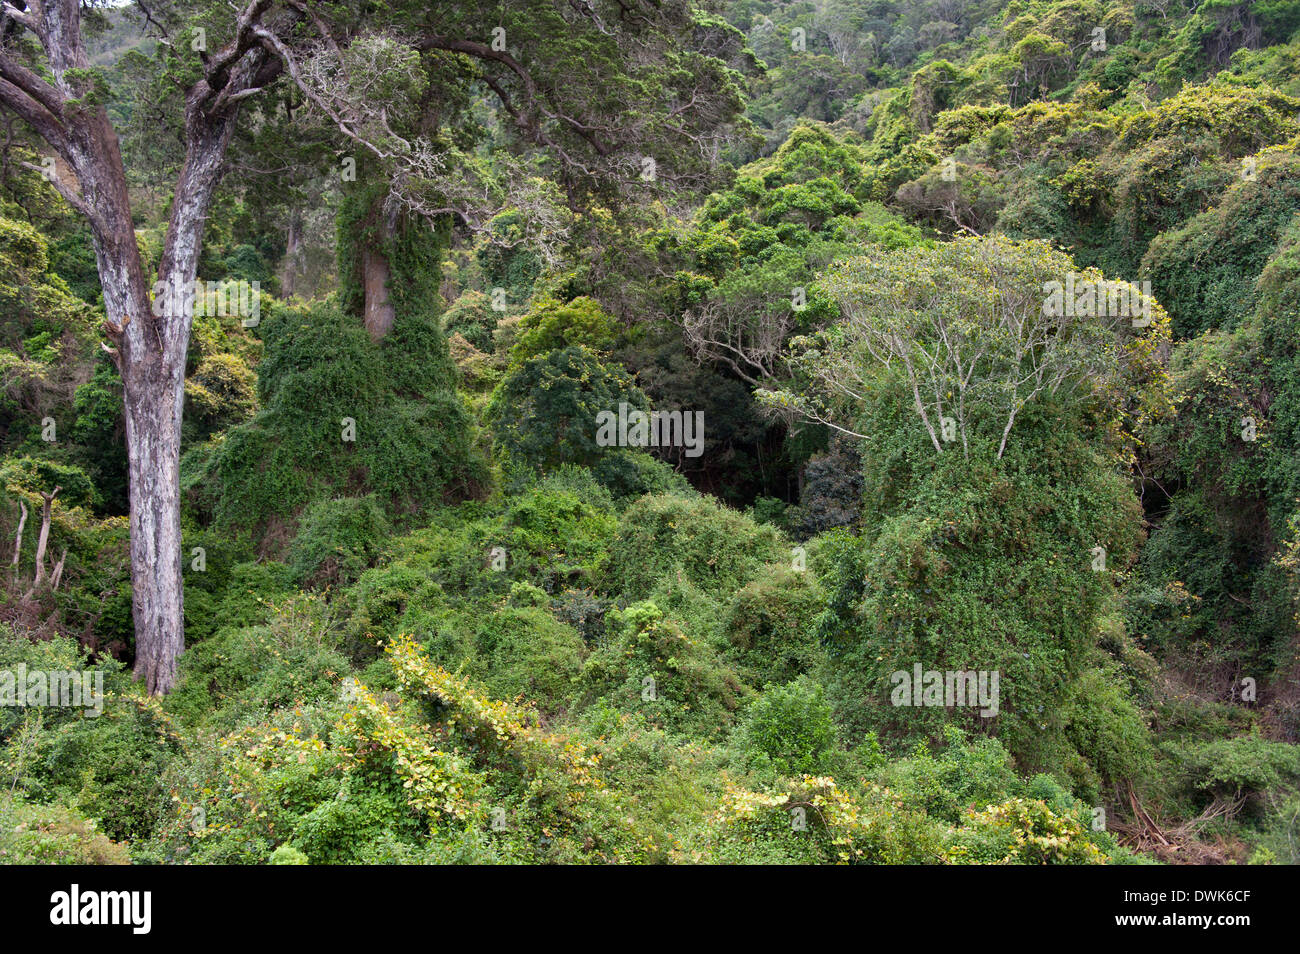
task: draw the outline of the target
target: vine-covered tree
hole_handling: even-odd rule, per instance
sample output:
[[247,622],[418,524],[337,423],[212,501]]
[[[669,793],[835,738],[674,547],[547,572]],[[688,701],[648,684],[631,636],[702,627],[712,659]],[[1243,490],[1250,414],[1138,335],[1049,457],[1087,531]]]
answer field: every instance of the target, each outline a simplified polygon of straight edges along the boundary
[[[155,103],[161,124],[179,135],[169,222],[156,274],[149,274],[137,243],[119,133],[109,115],[109,90],[86,48],[105,0],[15,0],[0,11],[0,105],[55,154],[48,181],[88,222],[104,296],[106,347],[122,374],[129,462],[136,675],[156,694],[174,687],[183,640],[179,463],[185,363],[194,310],[188,294],[197,272],[208,211],[229,160],[229,145],[245,110],[274,110],[282,101],[268,96],[277,85],[329,122],[362,162],[390,181],[383,222],[402,209],[482,227],[505,208],[523,209],[521,241],[554,241],[562,204],[652,195],[665,186],[702,187],[712,182],[742,105],[735,65],[743,65],[741,36],[720,20],[699,17],[685,0],[447,4],[249,0],[238,8],[167,0],[137,5],[157,43]],[[456,121],[483,95],[493,98],[513,149],[492,162],[474,156]],[[558,192],[532,173],[537,162],[545,166]]]

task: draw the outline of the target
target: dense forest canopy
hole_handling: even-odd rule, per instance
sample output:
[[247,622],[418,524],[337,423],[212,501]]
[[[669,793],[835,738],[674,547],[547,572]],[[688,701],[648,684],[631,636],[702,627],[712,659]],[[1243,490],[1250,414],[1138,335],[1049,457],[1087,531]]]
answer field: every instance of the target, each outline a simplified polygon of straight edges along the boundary
[[491,2],[12,0],[0,9],[0,612],[0,859],[31,863],[1300,863],[1300,0],[499,0]]

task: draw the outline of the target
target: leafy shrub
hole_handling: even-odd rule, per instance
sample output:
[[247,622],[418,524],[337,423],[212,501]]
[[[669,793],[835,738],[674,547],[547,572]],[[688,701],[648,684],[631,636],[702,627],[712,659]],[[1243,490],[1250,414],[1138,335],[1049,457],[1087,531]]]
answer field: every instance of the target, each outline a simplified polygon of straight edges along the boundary
[[592,298],[580,297],[567,302],[546,299],[536,303],[520,322],[517,337],[510,350],[511,365],[519,365],[535,357],[576,345],[584,346],[597,354],[609,353],[621,336],[621,331],[615,320]]
[[54,805],[34,805],[8,794],[0,795],[0,865],[40,865],[61,864],[84,865],[124,865],[132,863],[126,846],[112,841],[97,829],[96,823],[65,807]]
[[497,324],[497,315],[491,308],[490,298],[481,291],[467,290],[451,303],[443,313],[442,322],[444,332],[449,338],[457,333],[478,351],[491,352],[493,348],[493,333]]
[[182,463],[182,484],[194,515],[224,531],[239,529],[263,531],[291,520],[307,504],[332,497],[372,494],[389,518],[405,520],[447,500],[475,495],[487,475],[472,451],[473,437],[467,410],[454,389],[455,370],[435,318],[399,311],[391,332],[375,343],[360,321],[330,305],[272,306],[259,324],[266,350],[258,371],[259,411],[249,420],[230,428],[212,442],[188,451]]
[[[1149,777],[1154,765],[1154,745],[1141,712],[1126,691],[1122,674],[1116,667],[1093,668],[1081,674],[1071,688],[1065,710],[1066,732],[1074,749],[1081,754],[1096,776],[1090,792],[1099,795],[1101,782],[1119,784]],[[1079,778],[1080,783],[1093,781]]]
[[211,637],[187,649],[181,658],[181,684],[167,699],[167,708],[191,724],[209,722],[227,728],[247,720],[260,718],[270,710],[316,703],[336,695],[339,676],[349,671],[348,659],[335,647],[325,624],[323,608],[306,596],[283,603],[266,625],[223,628]]
[[383,543],[390,534],[390,525],[372,494],[365,497],[321,500],[309,506],[301,518],[299,531],[289,549],[288,562],[296,581],[309,586],[339,586],[352,582],[367,568],[375,563]]
[[1295,785],[1300,778],[1300,746],[1266,740],[1258,736],[1243,736],[1188,744],[1167,744],[1164,748],[1175,760],[1181,780],[1195,790],[1222,798],[1235,799],[1244,796],[1256,796],[1267,791]]
[[813,630],[813,623],[823,604],[820,591],[807,573],[785,568],[767,568],[736,593],[725,610],[721,630],[728,644],[728,654],[742,672],[752,673],[755,684],[789,681],[813,668],[820,659],[820,647]]
[[684,579],[710,594],[730,594],[744,585],[764,564],[788,557],[777,532],[706,497],[647,496],[631,504],[620,519],[618,535],[611,544],[602,575],[602,589],[632,599],[643,599],[663,580]]
[[[491,696],[501,698],[522,697],[549,711],[560,705],[572,691],[582,667],[583,642],[573,629],[551,616],[545,609],[534,606],[500,608],[489,615],[475,614],[459,624],[469,628],[473,656],[464,663],[467,671],[482,681]],[[540,598],[545,600],[546,594],[539,590]]]
[[214,354],[204,358],[185,382],[184,430],[186,442],[201,442],[226,429],[247,419],[253,413],[256,403],[256,375],[240,358],[231,354]]
[[708,645],[683,633],[653,602],[640,602],[609,614],[610,639],[587,658],[581,678],[584,706],[603,698],[616,710],[640,714],[648,724],[706,737],[717,737],[730,725],[745,696],[745,686]]
[[561,586],[588,583],[618,524],[611,507],[599,497],[588,499],[581,493],[544,481],[511,501],[504,514],[501,543],[507,547],[507,558],[515,563],[514,571],[542,584],[544,589],[553,590]]
[[1105,864],[1106,856],[1090,838],[1088,830],[1078,819],[1057,813],[1040,800],[1015,798],[982,810],[971,812],[964,827],[955,834],[948,848],[949,858],[958,863],[1009,864]]
[[649,409],[645,398],[628,373],[618,366],[605,364],[587,346],[576,344],[525,360],[502,379],[488,405],[484,416],[493,432],[497,447],[516,464],[542,473],[566,464],[593,467],[611,450],[597,446],[598,414],[607,411],[618,415],[620,403],[644,411]]
[[836,740],[831,707],[825,700],[821,687],[806,677],[783,686],[769,683],[748,707],[736,731],[735,744],[748,764],[765,775],[794,776],[822,773],[827,767],[827,760]]
[[310,864],[307,855],[285,842],[274,850],[268,860],[268,864],[275,865],[305,865]]
[[101,680],[103,699],[92,708],[58,706],[0,707],[0,767],[6,776],[8,789],[35,801],[59,802],[96,821],[103,833],[114,840],[136,840],[150,833],[163,807],[158,779],[179,748],[179,738],[157,701],[143,696],[121,664],[112,659],[94,659],[72,639],[61,637],[34,642],[6,627],[0,631],[0,672],[17,673],[19,665],[43,673],[80,672],[83,679]]
[[959,825],[964,813],[970,806],[997,803],[1012,794],[1019,794],[1019,780],[1013,770],[1013,759],[999,740],[983,737],[969,738],[955,726],[947,726],[943,732],[943,746],[919,745],[901,759],[880,762],[875,768],[874,777],[912,807],[951,825]]
[[340,602],[348,616],[348,631],[352,641],[349,650],[354,659],[374,658],[372,647],[362,645],[370,642],[370,637],[382,640],[403,632],[424,633],[429,627],[433,612],[446,604],[443,588],[422,569],[403,561],[375,568],[362,573],[356,584],[346,589],[340,596]]
[[591,466],[592,475],[618,499],[622,501],[648,494],[655,495],[669,494],[679,496],[693,495],[694,491],[686,479],[668,464],[643,451],[626,448],[615,448],[605,454]]
[[1236,184],[1217,207],[1190,220],[1185,225],[1157,236],[1144,257],[1142,271],[1151,277],[1154,292],[1171,315],[1175,335],[1189,338],[1209,329],[1233,330],[1251,313],[1257,303],[1256,281],[1286,228],[1300,211],[1300,162],[1293,154],[1275,159],[1263,157],[1254,179]]
[[[350,771],[345,752],[327,743],[326,720],[339,714],[336,708],[276,714],[270,720],[223,734],[198,736],[186,759],[173,763],[160,781],[168,795],[168,810],[148,843],[138,848],[142,859],[163,863],[218,863],[263,864],[283,843],[302,851],[292,840],[303,818],[320,806],[362,795],[363,787]],[[341,831],[333,843],[323,836],[312,846],[322,851],[316,862],[355,858],[360,839]],[[404,799],[398,794],[388,820],[399,821]]]
[[943,861],[944,828],[925,816],[902,807],[890,791],[874,787],[857,790],[840,787],[833,778],[807,776],[766,791],[757,792],[728,788],[704,835],[710,858],[719,864],[931,864]]

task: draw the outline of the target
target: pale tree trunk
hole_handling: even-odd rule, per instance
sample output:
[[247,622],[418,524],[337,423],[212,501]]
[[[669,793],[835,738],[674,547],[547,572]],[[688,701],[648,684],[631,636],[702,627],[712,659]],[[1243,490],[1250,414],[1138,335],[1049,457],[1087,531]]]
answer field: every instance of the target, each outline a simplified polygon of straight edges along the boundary
[[58,589],[61,580],[66,559],[69,550],[65,547],[62,555],[59,560],[55,565],[51,575],[51,580],[50,587],[52,591]]
[[0,104],[26,122],[65,161],[72,176],[56,175],[51,183],[89,223],[104,299],[107,331],[116,348],[106,346],[122,374],[129,469],[130,539],[136,657],[134,672],[151,694],[166,693],[176,685],[179,657],[184,647],[179,481],[180,431],[185,365],[193,314],[192,292],[205,218],[220,175],[241,100],[276,77],[282,65],[267,58],[253,32],[271,0],[251,0],[237,19],[235,40],[204,60],[203,76],[186,94],[185,125],[186,158],[175,187],[171,217],[159,269],[161,305],[154,309],[135,236],[118,138],[102,106],[82,106],[81,74],[90,65],[81,36],[79,0],[47,0],[25,12],[6,7],[7,16],[36,35],[44,51],[53,85],[0,50]]
[[391,267],[385,251],[396,232],[396,221],[394,216],[381,208],[378,212],[379,222],[376,230],[378,241],[369,242],[362,250],[361,261],[364,299],[363,320],[372,340],[376,341],[384,337],[392,328],[395,318],[395,311],[390,295]]
[[205,222],[234,127],[235,111],[231,110],[222,121],[197,123],[206,89],[191,91],[187,105],[188,153],[178,181],[159,271],[158,297],[144,322],[132,322],[126,329],[121,366],[124,384],[128,452],[134,622],[137,652],[134,672],[151,693],[166,693],[174,687],[178,673],[178,659],[184,648],[182,545],[180,519],[179,470],[185,363],[195,307],[192,295]]
[[[136,655],[134,672],[150,693],[166,693],[175,685],[179,655],[184,650],[182,564],[179,487],[180,415],[179,402],[168,397],[174,392],[183,393],[183,360],[179,369],[159,361],[143,368],[131,369],[130,384],[124,367],[126,433],[129,463],[130,537]],[[172,383],[176,376],[182,376],[180,389]]]
[[45,577],[45,553],[47,548],[52,521],[52,503],[62,489],[57,485],[52,493],[40,492],[43,499],[42,516],[42,524],[39,534],[35,557],[36,568],[33,591],[40,586]]
[[171,315],[154,316],[132,230],[125,231],[129,220],[123,180],[121,216],[115,229],[95,230],[95,244],[109,328],[121,330],[114,336],[118,346],[113,355],[123,380],[130,514],[130,541],[134,631],[136,656],[134,671],[150,693],[165,693],[175,684],[177,659],[183,648],[183,613],[180,570],[179,467],[180,414],[176,396],[183,393],[184,359],[177,365],[165,342],[169,335],[163,326]]
[[280,296],[285,299],[291,298],[295,292],[297,279],[302,267],[302,234],[303,224],[301,215],[296,209],[291,212],[288,223],[285,254],[281,268],[280,281]]
[[12,576],[16,583],[19,569],[22,541],[23,534],[28,515],[26,503],[20,500],[21,516],[18,524],[15,538],[14,551],[12,562]]

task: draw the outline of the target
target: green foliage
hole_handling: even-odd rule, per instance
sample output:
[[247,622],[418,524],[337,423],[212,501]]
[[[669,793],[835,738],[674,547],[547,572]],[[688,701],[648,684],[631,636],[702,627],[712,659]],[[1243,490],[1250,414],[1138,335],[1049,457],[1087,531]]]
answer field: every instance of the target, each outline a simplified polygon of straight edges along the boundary
[[249,421],[230,428],[209,444],[189,452],[182,466],[182,482],[195,515],[221,529],[264,529],[291,520],[310,502],[363,489],[374,495],[391,519],[405,519],[447,499],[472,494],[485,476],[472,451],[472,434],[463,404],[452,388],[453,370],[437,322],[416,314],[399,313],[392,331],[378,343],[372,342],[360,323],[330,305],[279,307],[261,319],[266,354],[259,368],[258,390],[261,407]]
[[478,350],[488,352],[493,349],[493,334],[498,322],[498,316],[493,312],[489,295],[469,289],[448,305],[442,316],[443,329],[449,338],[457,333]]
[[589,706],[601,699],[618,711],[633,713],[651,725],[706,738],[719,736],[731,724],[747,693],[739,678],[722,661],[708,644],[692,637],[665,616],[653,602],[645,601],[631,604],[626,610],[611,612],[609,620],[610,636],[586,661],[582,675],[582,705]]
[[1173,332],[1179,337],[1190,337],[1211,329],[1232,330],[1254,311],[1257,299],[1256,280],[1279,243],[1282,234],[1300,212],[1300,160],[1288,153],[1271,160],[1261,155],[1259,169],[1251,169],[1251,178],[1229,191],[1221,205],[1155,238],[1144,257],[1143,271],[1151,275],[1154,292],[1173,317]]
[[56,487],[60,489],[58,499],[68,506],[93,507],[100,502],[94,485],[87,475],[78,467],[26,456],[8,458],[0,466],[0,481],[10,493],[20,493],[39,501],[41,493],[52,493]]
[[79,455],[105,502],[105,509],[111,513],[127,512],[127,460],[123,437],[123,402],[120,375],[106,358],[95,365],[91,378],[76,389],[73,399],[74,420],[72,434],[80,449]]
[[336,586],[354,581],[363,571],[374,563],[382,543],[390,535],[390,527],[373,495],[364,497],[317,501],[308,507],[301,517],[298,534],[289,548],[287,558],[296,582],[310,587]]
[[[95,453],[103,448],[81,445],[86,436],[79,427],[82,410],[80,399],[97,361],[97,332],[94,314],[85,302],[73,296],[65,282],[50,269],[50,238],[32,225],[0,214],[0,359],[0,446],[7,454],[21,455],[29,471],[39,457],[44,477],[52,476],[51,468],[65,468],[63,475],[69,478],[68,492],[75,502],[99,510],[104,506],[106,493],[114,497],[119,489],[112,479],[113,464],[101,467]],[[72,479],[65,467],[76,464],[81,476]],[[87,475],[97,479],[98,486],[85,487]],[[52,492],[55,483],[39,489]]]
[[11,865],[121,865],[131,863],[126,846],[113,841],[97,830],[96,823],[74,811],[58,805],[33,805],[11,795],[0,796],[0,863]]
[[768,568],[736,592],[726,608],[721,628],[728,645],[728,656],[741,671],[747,674],[754,685],[789,681],[815,667],[820,659],[820,647],[814,635],[813,624],[823,605],[823,595],[807,572],[784,568]]
[[736,730],[734,743],[751,769],[766,775],[787,777],[808,774],[823,774],[836,741],[831,708],[824,698],[822,688],[810,680],[801,679],[785,685],[769,683],[749,706]]
[[[248,99],[226,182],[211,208],[198,273],[277,287],[297,271],[293,303],[265,295],[256,329],[213,315],[196,316],[185,371],[183,540],[186,635],[181,687],[160,703],[133,685],[123,385],[98,327],[102,299],[90,235],[50,193],[21,134],[10,143],[0,218],[0,534],[18,558],[0,591],[0,675],[22,666],[103,676],[103,715],[54,706],[0,707],[0,860],[24,863],[468,864],[585,862],[1017,864],[1149,862],[1090,824],[1098,805],[1122,825],[1140,804],[1185,857],[1292,864],[1299,830],[1295,644],[1300,628],[1300,109],[1300,3],[1017,0],[1008,4],[735,1],[716,13],[665,0],[609,28],[547,0],[508,7],[373,8],[339,58],[368,82],[359,128],[396,156],[418,136],[442,165],[417,178],[374,156],[339,193],[333,129],[284,124],[280,101]],[[146,268],[161,256],[176,149],[177,87],[199,76],[192,49],[144,44],[127,9],[84,12],[111,29],[90,46],[96,69],[68,73],[82,103],[105,103],[122,138]],[[1146,331],[1091,315],[1040,324],[1046,282],[1150,279],[1153,323]],[[597,416],[623,405],[704,413],[703,455],[599,445]],[[926,671],[998,673],[996,715],[973,704],[899,705],[895,675]],[[413,45],[435,25],[441,37],[485,37],[501,26],[527,78],[490,58],[478,66]],[[395,324],[375,340],[365,325],[366,279],[382,258]],[[231,24],[216,8],[174,21],[165,6],[151,15],[224,44]],[[45,562],[62,576],[34,584],[41,495],[57,487]],[[482,207],[425,219],[408,209],[462,207],[471,194]]]
[[[783,346],[790,336],[819,329],[837,318],[836,304],[818,288],[814,280],[819,269],[865,245],[899,249],[926,243],[925,233],[867,197],[863,149],[852,139],[819,124],[803,122],[772,155],[742,168],[730,188],[712,194],[692,221],[647,226],[642,241],[649,263],[632,266],[646,275],[622,310],[630,318],[662,313],[667,321],[654,323],[626,352],[654,407],[698,409],[708,422],[703,456],[678,460],[678,466],[697,486],[722,487],[718,495],[738,505],[758,494],[785,497],[796,470],[816,447],[788,438],[785,428],[764,417],[752,398],[752,388],[781,371]],[[626,276],[617,273],[600,292],[603,299],[622,300],[628,297]]]
[[186,381],[184,423],[188,430],[187,441],[202,442],[251,416],[255,409],[256,374],[242,361],[232,354],[216,354],[205,357]]
[[308,855],[286,843],[276,848],[271,854],[267,864],[276,865],[309,865]]
[[880,784],[897,793],[906,803],[950,824],[958,825],[971,806],[990,805],[1022,791],[1022,783],[1013,770],[1013,759],[999,740],[980,736],[969,739],[955,726],[946,726],[943,732],[943,744],[939,746],[919,745],[902,758],[886,761],[873,767]]
[[271,621],[264,625],[222,627],[216,634],[187,649],[180,687],[168,697],[167,709],[189,724],[207,723],[227,729],[256,720],[273,710],[319,703],[337,697],[339,678],[351,669],[322,618],[322,608],[309,597],[300,596],[281,603]]
[[[836,616],[823,622],[832,644],[828,666],[829,691],[840,719],[854,731],[891,725],[906,738],[933,732],[948,721],[996,733],[1025,764],[1064,770],[1076,760],[1068,740],[1065,700],[1096,644],[1097,620],[1114,606],[1115,592],[1110,573],[1093,571],[1094,547],[1103,546],[1111,573],[1133,559],[1139,532],[1139,514],[1120,477],[1094,451],[1051,423],[1052,416],[1027,417],[1021,445],[997,466],[946,454],[922,463],[901,448],[917,442],[914,431],[885,440],[883,426],[870,428],[877,436],[866,451],[868,487],[882,478],[877,468],[888,468],[898,496],[874,504],[869,531],[861,540],[864,582],[845,580],[851,592],[861,585],[861,598],[848,617]],[[979,716],[974,705],[961,709],[896,707],[892,702],[892,673],[911,673],[918,662],[924,670],[1000,672],[999,712],[992,721]],[[1047,486],[1038,476],[1053,473]]]
[[706,835],[709,854],[723,864],[931,864],[943,861],[943,827],[921,814],[903,809],[891,792],[875,786],[841,788],[832,777],[804,777],[759,793],[735,789],[727,791]]
[[602,575],[602,587],[631,599],[643,599],[663,580],[687,582],[710,594],[731,594],[755,576],[763,565],[788,557],[777,532],[704,497],[649,496],[632,503],[621,517],[618,536],[612,541]]
[[1270,794],[1268,806],[1263,819],[1257,848],[1249,863],[1295,864],[1300,858],[1295,846],[1300,835],[1300,796],[1290,792]]
[[[500,452],[516,465],[543,473],[568,464],[598,469],[605,458],[618,452],[598,445],[598,415],[605,411],[617,415],[621,404],[631,409],[648,410],[646,398],[623,368],[604,364],[586,345],[575,344],[526,360],[507,375],[495,391],[485,413]],[[628,493],[633,489],[615,479],[619,475],[616,469],[604,483],[617,493]]]
[[[466,672],[481,681],[491,697],[505,699],[524,698],[549,711],[561,707],[571,693],[582,668],[583,642],[573,629],[551,616],[545,608],[537,606],[507,606],[486,615],[478,614],[446,623],[467,630],[464,642],[470,653],[467,659],[459,660]],[[537,590],[541,600],[545,601],[545,592]],[[436,642],[443,643],[447,638],[440,635]],[[516,593],[511,601],[521,598]]]
[[[1121,673],[1110,667],[1093,669],[1082,674],[1072,687],[1064,716],[1071,745],[1084,759],[1095,774],[1098,793],[1103,782],[1118,784],[1126,780],[1149,777],[1154,767],[1154,748],[1150,733],[1140,711],[1128,692]],[[1091,779],[1082,778],[1076,780],[1082,791]]]
[[1244,736],[1181,746],[1168,746],[1169,753],[1176,762],[1181,781],[1205,794],[1236,798],[1277,789],[1285,784],[1293,787],[1300,778],[1300,746],[1265,740],[1257,736]]
[[971,814],[967,827],[954,838],[948,850],[958,862],[992,864],[1104,864],[1105,856],[1089,837],[1087,828],[1076,818],[1056,813],[1042,801],[1017,798]]
[[[94,659],[71,638],[61,637],[35,642],[7,626],[0,630],[0,673],[13,674],[40,672],[48,677],[60,673],[77,673],[82,681],[81,705],[40,705],[0,708],[0,761],[9,791],[33,801],[62,804],[94,821],[100,831],[117,842],[145,837],[154,827],[163,809],[158,777],[180,750],[180,739],[156,701],[144,697],[115,659]],[[97,849],[111,855],[113,849],[101,844]]]
[[607,353],[619,340],[621,333],[611,316],[595,301],[589,298],[581,297],[565,303],[553,300],[545,300],[537,303],[530,312],[524,315],[518,327],[516,340],[510,349],[511,364],[516,366],[536,357],[575,345],[582,345],[597,354]]
[[1254,309],[1232,332],[1210,331],[1180,346],[1173,360],[1178,415],[1151,429],[1153,476],[1182,488],[1142,555],[1140,583],[1128,601],[1132,627],[1163,651],[1211,663],[1283,666],[1296,625],[1295,594],[1284,584],[1272,562],[1281,542],[1291,537],[1288,525],[1300,488],[1297,450],[1300,446],[1300,394],[1295,385],[1296,355],[1297,225],[1291,223],[1258,279],[1259,295]]

